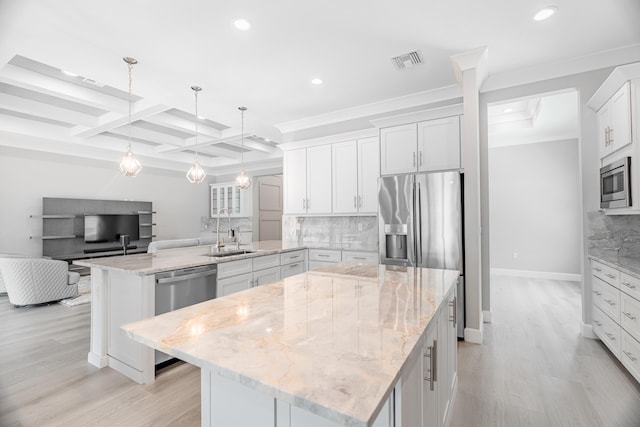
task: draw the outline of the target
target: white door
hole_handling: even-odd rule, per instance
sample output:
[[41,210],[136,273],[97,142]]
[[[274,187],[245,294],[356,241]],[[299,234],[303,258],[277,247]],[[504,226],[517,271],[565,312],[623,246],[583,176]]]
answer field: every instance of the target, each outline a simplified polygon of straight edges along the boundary
[[258,220],[256,226],[256,233],[259,241],[274,240],[281,240],[282,226],[282,210],[283,202],[282,198],[283,194],[282,189],[282,177],[278,176],[262,176],[257,179],[257,188]]
[[306,160],[306,149],[297,149],[295,150],[285,151],[283,162],[284,184],[284,208],[285,214],[301,214],[306,213],[306,189],[307,185],[306,180],[307,173]]
[[612,114],[611,103],[607,102],[597,113],[598,135],[598,143],[599,155],[601,159],[611,152],[611,147],[609,143],[609,131],[612,125]]
[[356,141],[349,141],[347,142],[332,144],[332,168],[333,200],[333,213],[354,213],[358,211],[358,184],[357,180],[358,176],[357,169],[358,162]]
[[377,137],[358,140],[358,204],[360,213],[377,213],[378,199],[378,179],[380,176],[380,145]]
[[417,171],[417,127],[415,123],[380,129],[380,143],[381,174],[386,175],[402,173],[408,173]]
[[461,164],[460,157],[460,122],[458,116],[448,118],[426,121],[418,123],[418,167],[419,171],[433,171],[455,169],[459,169]]
[[312,147],[307,149],[307,161],[306,176],[307,185],[306,212],[310,214],[318,214],[331,213],[332,196],[331,193],[332,188],[331,181],[332,177],[331,168],[331,145],[325,145],[323,146]]
[[610,135],[611,145],[611,150],[614,151],[632,142],[631,121],[631,101],[630,82],[627,82],[615,93],[611,100],[611,115],[612,122],[611,127],[613,130]]

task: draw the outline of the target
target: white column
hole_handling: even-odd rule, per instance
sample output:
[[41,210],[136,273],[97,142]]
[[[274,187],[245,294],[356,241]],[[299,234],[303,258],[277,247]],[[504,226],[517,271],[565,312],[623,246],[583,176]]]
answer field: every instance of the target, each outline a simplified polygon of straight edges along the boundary
[[487,48],[483,47],[475,50],[451,56],[458,81],[462,85],[463,91],[464,113],[461,124],[461,131],[462,165],[465,175],[464,209],[465,235],[465,305],[466,327],[464,333],[466,342],[482,343],[483,329],[482,305],[481,212],[480,200],[482,196],[480,190],[479,89],[486,78]]

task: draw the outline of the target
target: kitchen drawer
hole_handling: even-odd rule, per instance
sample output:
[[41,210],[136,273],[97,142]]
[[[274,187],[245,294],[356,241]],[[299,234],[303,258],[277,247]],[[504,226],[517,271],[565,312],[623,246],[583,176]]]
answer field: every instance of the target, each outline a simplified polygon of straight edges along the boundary
[[309,261],[316,261],[331,262],[336,263],[341,261],[341,250],[331,250],[313,249],[309,249]]
[[294,251],[281,253],[281,263],[282,265],[304,261],[305,257],[305,250],[298,250]]
[[611,319],[596,306],[592,306],[593,328],[594,333],[603,341],[616,357],[620,358],[621,350],[621,327]]
[[596,277],[592,277],[592,282],[593,304],[598,307],[616,322],[620,324],[620,291],[612,286]]
[[217,278],[219,279],[223,278],[247,273],[251,273],[253,269],[252,258],[226,262],[218,262],[218,269]]
[[283,279],[295,275],[300,274],[304,272],[304,261],[300,259],[300,261],[287,264],[281,266],[281,279]]
[[337,263],[334,262],[318,261],[310,260],[309,263],[309,271],[311,271],[330,266],[331,266]]
[[253,258],[253,271],[259,270],[276,267],[280,267],[280,254],[273,254],[271,255],[265,255]]
[[620,324],[626,331],[640,341],[640,302],[637,300],[621,292],[620,299]]
[[606,282],[617,288],[620,288],[620,274],[618,270],[598,262],[592,260],[592,274],[597,277]]
[[621,272],[620,275],[620,289],[627,294],[639,300],[640,300],[640,279]]
[[378,264],[378,254],[375,252],[350,251],[349,251],[342,251],[342,261],[362,264]]
[[623,364],[635,378],[636,380],[640,382],[640,343],[630,335],[624,331],[621,332],[621,352],[620,359]]

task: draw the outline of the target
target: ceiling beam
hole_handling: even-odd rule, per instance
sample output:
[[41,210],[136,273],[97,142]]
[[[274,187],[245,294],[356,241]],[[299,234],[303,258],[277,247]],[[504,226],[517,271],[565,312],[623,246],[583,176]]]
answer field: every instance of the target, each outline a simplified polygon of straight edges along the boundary
[[[100,124],[93,127],[77,126],[72,129],[71,135],[79,137],[86,138],[115,129],[129,123],[128,111],[125,115],[115,114],[111,114],[104,119],[100,120]],[[151,104],[142,100],[135,103],[132,109],[131,120],[133,122],[139,120],[147,120],[156,114],[160,113],[169,109],[170,107],[160,104]]]
[[[195,135],[195,123],[165,112],[149,118],[147,121],[159,125],[176,130],[193,134]],[[203,135],[213,139],[221,139],[221,131],[198,122],[198,131],[199,135]]]
[[32,100],[4,93],[0,93],[0,108],[36,117],[40,117],[49,120],[53,120],[66,123],[71,125],[80,124],[87,127],[98,125],[98,118],[92,115],[77,112]]

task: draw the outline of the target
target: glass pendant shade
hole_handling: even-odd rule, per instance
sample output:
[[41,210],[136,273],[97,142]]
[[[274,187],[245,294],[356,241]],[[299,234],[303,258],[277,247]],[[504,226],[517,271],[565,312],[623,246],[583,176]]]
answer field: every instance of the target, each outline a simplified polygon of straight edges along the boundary
[[191,167],[187,173],[186,177],[190,183],[199,183],[203,181],[206,176],[205,172],[196,159]]
[[140,171],[141,171],[142,167],[140,163],[136,158],[134,154],[129,147],[129,148],[122,159],[120,163],[120,170],[122,174],[128,177],[133,177],[137,176]]
[[242,170],[240,174],[236,177],[235,182],[235,186],[239,188],[240,189],[247,189],[251,186],[252,182],[251,178],[247,175],[246,174],[244,170]]
[[235,182],[235,186],[242,190],[247,189],[252,185],[252,181],[250,177],[246,175],[244,168],[244,112],[248,109],[245,107],[240,107],[238,108],[241,112],[241,144],[242,148],[241,157],[241,173],[236,177]]

